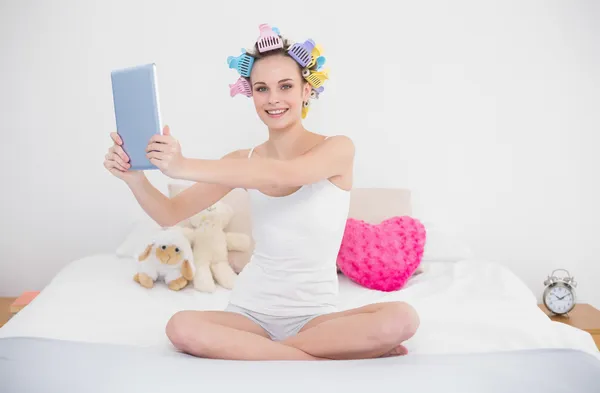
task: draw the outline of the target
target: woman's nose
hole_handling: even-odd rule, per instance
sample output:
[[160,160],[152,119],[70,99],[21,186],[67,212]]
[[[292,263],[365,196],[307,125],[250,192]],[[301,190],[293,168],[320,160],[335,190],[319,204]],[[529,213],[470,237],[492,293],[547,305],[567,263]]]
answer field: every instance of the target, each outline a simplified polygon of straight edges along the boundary
[[271,93],[269,97],[269,104],[271,104],[271,105],[279,103],[280,101],[277,94],[275,93]]

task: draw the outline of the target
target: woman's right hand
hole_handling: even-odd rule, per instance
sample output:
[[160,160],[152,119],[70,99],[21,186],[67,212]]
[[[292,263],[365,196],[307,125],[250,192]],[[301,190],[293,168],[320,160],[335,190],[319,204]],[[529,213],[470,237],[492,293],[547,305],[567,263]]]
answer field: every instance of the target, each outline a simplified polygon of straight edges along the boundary
[[116,132],[112,132],[110,135],[114,145],[109,148],[108,152],[105,156],[104,166],[111,173],[118,178],[127,182],[138,177],[143,176],[143,172],[130,170],[129,158],[122,147],[123,142],[120,136]]

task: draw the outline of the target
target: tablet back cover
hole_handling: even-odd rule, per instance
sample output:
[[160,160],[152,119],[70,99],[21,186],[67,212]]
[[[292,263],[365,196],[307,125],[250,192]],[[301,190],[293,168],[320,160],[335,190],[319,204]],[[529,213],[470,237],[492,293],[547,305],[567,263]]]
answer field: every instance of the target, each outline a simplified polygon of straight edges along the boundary
[[141,170],[158,169],[147,159],[145,150],[150,139],[153,135],[162,133],[156,77],[156,64],[147,64],[138,66],[112,71],[111,76],[115,116],[117,131],[123,141],[123,149],[129,157],[132,170]]

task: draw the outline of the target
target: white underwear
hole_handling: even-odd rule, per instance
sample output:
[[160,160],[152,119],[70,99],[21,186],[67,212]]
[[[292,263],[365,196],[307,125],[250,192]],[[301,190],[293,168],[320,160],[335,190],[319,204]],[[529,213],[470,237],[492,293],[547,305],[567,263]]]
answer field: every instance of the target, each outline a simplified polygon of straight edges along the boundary
[[255,312],[235,305],[229,304],[224,311],[236,313],[243,315],[259,325],[267,332],[273,341],[282,341],[297,334],[309,321],[323,314],[317,314],[313,315],[292,317],[284,316],[273,316]]

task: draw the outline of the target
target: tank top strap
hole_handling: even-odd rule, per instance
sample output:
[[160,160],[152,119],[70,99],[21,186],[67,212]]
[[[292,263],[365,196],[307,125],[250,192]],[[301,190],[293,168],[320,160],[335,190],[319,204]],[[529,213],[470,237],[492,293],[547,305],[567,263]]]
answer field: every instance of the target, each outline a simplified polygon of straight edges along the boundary
[[[247,158],[250,158],[253,153],[254,149],[256,148],[254,147],[252,147],[249,152]],[[330,138],[330,136],[326,136],[324,140],[328,140],[326,139]]]

